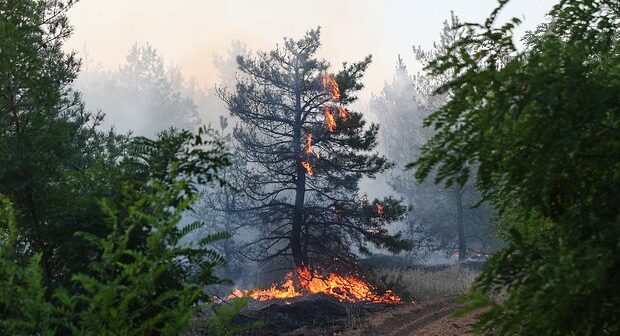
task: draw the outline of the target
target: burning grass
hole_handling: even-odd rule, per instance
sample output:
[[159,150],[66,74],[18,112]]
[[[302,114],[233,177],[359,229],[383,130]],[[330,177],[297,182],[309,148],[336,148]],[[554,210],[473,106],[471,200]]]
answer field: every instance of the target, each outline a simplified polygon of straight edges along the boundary
[[[478,273],[470,267],[455,265],[429,268],[415,268],[399,267],[383,268],[375,266],[368,266],[371,270],[365,277],[353,272],[349,276],[304,268],[299,268],[285,276],[284,280],[273,283],[268,289],[236,290],[234,295],[248,295],[252,300],[250,306],[242,311],[237,321],[263,321],[264,327],[244,334],[253,336],[282,335],[293,336],[306,335],[310,336],[344,334],[358,335],[362,332],[381,327],[395,330],[407,325],[407,323],[418,324],[431,318],[439,319],[452,309],[457,296],[467,290]],[[388,317],[387,322],[375,327],[369,324],[374,315]],[[407,316],[407,322],[400,317],[394,318],[394,311]],[[384,287],[395,290],[383,291]],[[398,306],[391,303],[403,303]]]
[[400,303],[401,299],[391,290],[387,290],[381,293],[373,285],[360,275],[354,274],[343,275],[334,273],[330,273],[324,274],[316,269],[312,270],[307,267],[300,267],[293,272],[289,272],[286,276],[283,282],[271,285],[268,289],[258,289],[246,290],[234,289],[229,298],[247,295],[256,300],[261,301],[265,301],[277,299],[289,299],[299,297],[305,295],[324,294],[343,302],[389,303],[391,304]]

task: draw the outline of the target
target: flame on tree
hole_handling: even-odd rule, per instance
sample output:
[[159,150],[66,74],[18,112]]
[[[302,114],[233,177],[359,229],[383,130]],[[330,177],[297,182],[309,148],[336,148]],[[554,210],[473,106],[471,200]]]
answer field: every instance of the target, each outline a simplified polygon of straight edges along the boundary
[[328,73],[329,63],[314,56],[320,45],[320,29],[310,30],[301,40],[285,39],[283,45],[270,52],[260,52],[254,57],[238,57],[239,74],[235,92],[219,89],[220,97],[226,102],[232,115],[241,120],[234,133],[239,154],[251,167],[237,183],[237,187],[256,203],[251,210],[257,212],[257,218],[262,218],[259,238],[249,244],[255,260],[262,261],[283,257],[293,261],[296,267],[317,264],[325,265],[348,264],[355,258],[355,250],[368,253],[367,243],[395,252],[408,248],[408,242],[400,238],[400,234],[390,235],[385,227],[389,223],[402,217],[404,210],[399,201],[390,197],[370,202],[359,192],[359,182],[363,176],[372,177],[392,166],[387,160],[376,153],[378,127],[375,123],[367,126],[360,113],[351,111],[347,106],[356,100],[355,93],[363,87],[361,79],[371,60],[370,56],[357,63],[344,63],[342,70],[333,75]]

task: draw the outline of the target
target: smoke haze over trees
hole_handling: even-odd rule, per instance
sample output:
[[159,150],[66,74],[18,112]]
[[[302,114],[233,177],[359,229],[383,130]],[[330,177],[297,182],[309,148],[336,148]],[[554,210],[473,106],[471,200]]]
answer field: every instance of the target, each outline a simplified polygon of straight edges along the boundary
[[[431,83],[422,74],[410,74],[400,55],[392,83],[387,83],[383,90],[371,99],[367,108],[369,112],[377,116],[378,122],[382,126],[379,150],[385,153],[396,166],[387,172],[389,182],[372,183],[369,192],[377,191],[381,194],[389,194],[391,188],[403,197],[407,208],[402,228],[416,245],[416,252],[420,257],[438,249],[446,253],[459,252],[459,257],[463,258],[472,253],[485,253],[495,245],[485,229],[489,208],[471,209],[478,201],[474,188],[469,186],[462,190],[446,190],[429,180],[415,184],[410,172],[402,171],[405,164],[415,159],[419,152],[419,148],[432,134],[431,130],[422,126],[423,120],[433,108],[440,105],[440,98],[431,96],[436,83]],[[175,65],[167,65],[163,56],[149,44],[142,45],[134,44],[128,52],[125,63],[114,71],[104,70],[86,60],[86,64],[75,85],[86,98],[89,110],[101,109],[106,115],[102,128],[113,126],[120,132],[130,131],[139,135],[154,135],[170,126],[191,128],[203,122],[219,125],[219,117],[229,115],[227,107],[217,95],[214,87],[203,87],[193,78],[185,79]],[[214,53],[214,61],[221,87],[234,88],[239,72],[237,68],[237,56],[250,54],[242,41],[233,41],[225,53]],[[454,38],[447,35],[452,22],[444,22],[444,38],[437,45],[444,49]],[[420,48],[413,53],[423,63],[442,50],[431,52],[426,56]],[[237,122],[237,118],[228,120],[232,128]],[[401,229],[400,225],[393,226],[392,231]],[[367,107],[357,104],[363,111]],[[474,244],[467,248],[468,240]],[[459,226],[462,230],[459,239]]]
[[[462,187],[447,188],[442,184],[435,184],[432,177],[420,182],[415,181],[411,171],[405,170],[406,165],[420,156],[422,147],[433,135],[433,128],[424,127],[424,120],[432,111],[446,103],[450,94],[434,95],[435,89],[449,80],[447,76],[443,78],[429,76],[422,73],[410,74],[399,54],[392,81],[385,84],[383,90],[371,99],[369,109],[380,120],[382,147],[388,157],[396,163],[396,167],[390,173],[388,184],[404,198],[408,208],[404,222],[408,235],[415,247],[414,252],[422,256],[434,251],[443,251],[449,253],[458,253],[459,259],[465,259],[469,255],[487,253],[496,247],[496,242],[490,235],[487,225],[491,211],[488,206],[483,204],[475,208],[480,199],[472,183]],[[459,25],[458,19],[453,13],[450,21],[444,21],[444,26],[439,39],[432,50],[425,51],[418,47],[414,48],[416,59],[425,64],[444,51],[462,35],[462,30],[452,29]]]
[[87,63],[87,67],[82,72],[76,84],[76,88],[82,92],[87,102],[89,109],[105,111],[107,117],[104,126],[112,126],[122,132],[132,131],[139,135],[153,136],[164,129],[171,127],[194,129],[201,122],[197,109],[189,93],[185,81],[178,68],[171,66],[166,66],[163,57],[149,44],[141,46],[134,44],[127,54],[126,63],[122,65],[115,71],[110,71],[99,69],[95,66]]

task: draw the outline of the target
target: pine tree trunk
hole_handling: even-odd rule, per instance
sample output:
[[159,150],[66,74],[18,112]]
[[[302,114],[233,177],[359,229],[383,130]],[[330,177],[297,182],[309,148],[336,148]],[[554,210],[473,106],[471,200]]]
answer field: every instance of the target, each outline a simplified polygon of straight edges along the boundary
[[[232,259],[233,254],[232,247],[232,243],[231,239],[226,239],[223,241],[224,253],[225,258],[228,262],[225,267],[230,272],[230,262]],[[228,196],[225,196],[225,203],[224,220],[225,230],[232,233],[230,225],[230,207],[229,200]]]
[[457,226],[458,242],[458,246],[459,260],[462,261],[466,259],[466,243],[464,229],[463,211],[462,200],[462,189],[458,184],[453,187],[455,197],[457,212]]
[[[295,121],[293,133],[293,139],[294,155],[296,162],[296,178],[295,183],[296,187],[295,194],[295,202],[292,221],[292,227],[290,241],[291,249],[293,260],[296,266],[300,267],[306,263],[306,258],[303,252],[301,238],[302,233],[305,192],[305,170],[301,162],[302,157],[301,146],[301,130],[302,126],[301,95],[298,84],[296,86]],[[299,78],[297,70],[296,73],[296,82],[299,83]]]
[[415,240],[415,215],[413,209],[414,199],[413,201],[413,196],[409,195],[408,200],[408,206],[406,214],[407,222],[408,226],[408,236],[412,242]]

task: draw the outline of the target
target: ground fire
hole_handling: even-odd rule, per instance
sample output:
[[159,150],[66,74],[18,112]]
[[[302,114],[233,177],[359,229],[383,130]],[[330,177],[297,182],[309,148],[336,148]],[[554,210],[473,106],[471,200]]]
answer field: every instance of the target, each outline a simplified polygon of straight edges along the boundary
[[324,294],[335,298],[341,301],[354,302],[383,303],[396,304],[402,301],[393,291],[388,290],[380,295],[377,289],[362,277],[353,275],[343,275],[332,273],[323,276],[320,272],[311,270],[307,267],[300,267],[293,272],[289,272],[282,283],[276,284],[272,284],[270,288],[263,290],[259,289],[249,290],[234,289],[228,298],[240,297],[245,295],[249,295],[253,299],[260,301],[266,301],[276,299],[287,299],[299,297],[304,295],[319,294]]

